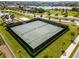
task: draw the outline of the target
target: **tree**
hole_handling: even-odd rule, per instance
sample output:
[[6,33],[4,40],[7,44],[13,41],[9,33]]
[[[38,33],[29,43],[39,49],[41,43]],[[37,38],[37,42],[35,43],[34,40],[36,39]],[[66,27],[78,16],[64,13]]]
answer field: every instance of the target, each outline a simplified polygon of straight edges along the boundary
[[71,42],[74,42],[73,38],[75,35],[75,33],[73,32],[70,33],[71,37]]
[[36,14],[34,14],[34,17],[36,17]]
[[50,21],[50,19],[51,15],[50,17],[51,13],[50,12],[48,13],[49,19]]
[[58,13],[56,13],[55,16],[58,16]]
[[1,17],[4,23],[6,23],[6,19],[8,22],[9,16],[10,15],[5,15],[1,16]]
[[61,22],[61,19],[59,19],[59,22]]
[[62,9],[61,12],[62,16],[64,12],[64,9]]
[[41,13],[40,17],[42,18],[43,16]]
[[74,22],[76,20],[72,19],[71,22]]
[[10,17],[12,20],[13,21],[15,17],[15,15],[13,14],[11,14]]
[[5,3],[2,3],[2,10],[4,10],[6,6],[5,7]]
[[78,12],[75,16],[74,14],[74,17],[78,17]]
[[65,51],[62,47],[61,50],[62,55]]
[[4,44],[3,38],[0,36],[0,45]]
[[65,17],[67,17],[69,15],[65,13],[64,16]]
[[77,27],[77,33],[79,36],[79,27]]
[[17,52],[20,56],[20,59],[22,57],[21,54],[22,50],[21,52],[21,49],[18,49]]
[[66,41],[62,42],[62,47],[61,49],[62,55],[65,51],[63,47],[65,46],[65,42]]
[[18,8],[19,11],[23,11],[23,8],[24,6],[20,4],[17,4]]
[[9,19],[9,15],[5,15],[5,19],[9,20],[7,19]]
[[66,9],[63,13],[64,17],[67,17],[68,15],[68,10]]
[[62,42],[62,49],[64,47],[65,43],[66,42]]
[[78,11],[79,8],[74,7],[73,6],[72,11]]
[[4,24],[5,23],[6,23],[5,19],[5,15],[2,15],[1,18]]
[[40,13],[44,13],[45,11],[45,10],[41,8],[36,10],[38,11],[36,12]]
[[79,27],[76,29],[79,30]]

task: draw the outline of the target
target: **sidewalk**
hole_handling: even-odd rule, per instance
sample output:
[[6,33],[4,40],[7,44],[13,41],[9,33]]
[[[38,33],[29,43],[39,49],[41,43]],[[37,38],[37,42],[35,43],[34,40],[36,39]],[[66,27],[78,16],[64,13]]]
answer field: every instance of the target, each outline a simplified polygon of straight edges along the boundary
[[79,46],[73,57],[74,58],[79,58]]
[[[71,43],[71,44],[65,52],[60,58],[68,58],[71,54],[75,48],[79,41],[79,36],[77,36],[76,40],[75,38],[75,43],[77,44]],[[66,54],[66,55],[65,56],[65,54]]]
[[2,45],[1,44],[0,49],[4,54],[5,52],[6,58],[14,58],[13,54],[11,52],[8,47],[4,44],[5,45]]
[[[15,58],[15,56],[13,52],[5,40],[5,39],[1,33],[0,34],[3,39],[5,43],[5,45],[0,47],[2,51],[3,50],[5,53],[7,58]],[[8,54],[8,55],[7,56],[7,54]]]

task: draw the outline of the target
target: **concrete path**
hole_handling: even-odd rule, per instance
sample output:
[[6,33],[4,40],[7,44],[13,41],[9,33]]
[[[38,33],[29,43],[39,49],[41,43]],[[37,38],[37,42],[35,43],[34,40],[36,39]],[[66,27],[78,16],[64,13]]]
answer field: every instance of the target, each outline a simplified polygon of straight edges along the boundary
[[11,52],[5,44],[0,46],[0,49],[4,54],[5,52],[6,58],[14,58],[13,54]]
[[71,54],[77,45],[79,41],[79,36],[73,41],[77,44],[71,43],[71,44],[65,52],[66,53],[62,53],[64,54],[59,58],[68,58]]
[[6,58],[15,58],[15,56],[13,52],[10,48],[6,41],[5,40],[5,39],[1,33],[0,32],[1,38],[2,36],[4,43],[5,41],[5,44],[0,46],[0,50],[4,52],[6,54]]
[[74,58],[79,58],[79,46],[73,57]]

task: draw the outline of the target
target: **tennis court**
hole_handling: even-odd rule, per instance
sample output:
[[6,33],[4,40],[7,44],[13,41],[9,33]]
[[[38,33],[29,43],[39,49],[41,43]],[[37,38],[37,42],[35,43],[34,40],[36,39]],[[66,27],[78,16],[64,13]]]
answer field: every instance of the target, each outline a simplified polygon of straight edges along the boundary
[[[65,28],[60,26],[55,25],[55,23],[53,26],[53,22],[51,25],[49,22],[45,22],[41,20],[36,20],[28,23],[26,23],[19,25],[10,27],[10,30],[14,32],[15,34],[21,38],[21,40],[23,40],[26,44],[25,43],[26,47],[28,46],[31,48],[29,48],[31,56],[33,53],[33,56],[42,48],[47,45],[51,40],[52,42],[58,33],[59,36],[62,32],[61,31],[65,30]],[[20,40],[20,39],[19,38],[19,40]]]
[[30,23],[17,26],[10,28],[18,35],[27,43],[29,44],[27,45],[30,45],[33,49],[40,45],[42,43],[47,40],[54,35],[62,30],[63,28],[55,26],[55,25],[48,24],[41,21],[34,21],[36,22],[32,22]]

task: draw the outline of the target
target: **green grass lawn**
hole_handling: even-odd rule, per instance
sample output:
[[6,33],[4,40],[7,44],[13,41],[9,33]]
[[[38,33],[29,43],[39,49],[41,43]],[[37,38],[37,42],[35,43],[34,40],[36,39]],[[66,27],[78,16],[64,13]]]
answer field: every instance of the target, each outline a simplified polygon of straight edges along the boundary
[[[62,14],[60,10],[47,10],[50,11],[50,13],[55,15],[56,14],[57,14],[62,16],[64,16],[62,17],[54,16],[50,16],[50,18],[58,19],[65,20],[70,20],[71,21],[76,19],[70,18],[64,17],[65,16],[63,15]],[[68,16],[73,16],[77,15],[77,12],[73,11],[68,11]],[[44,17],[49,18],[49,16],[48,15]],[[46,14],[47,14],[49,13],[47,11]]]
[[[50,11],[50,13],[56,15],[54,14],[62,15],[62,14],[61,10],[57,10],[53,9],[54,10],[47,10],[46,14],[47,13]],[[68,11],[68,16],[74,16],[78,13],[77,12],[73,11]]]
[[[71,21],[72,20],[76,20],[72,18],[67,18],[55,16],[51,16],[49,17],[55,19],[59,20],[59,19],[63,20],[67,20]],[[45,18],[49,18],[48,14],[46,17],[45,15]]]

